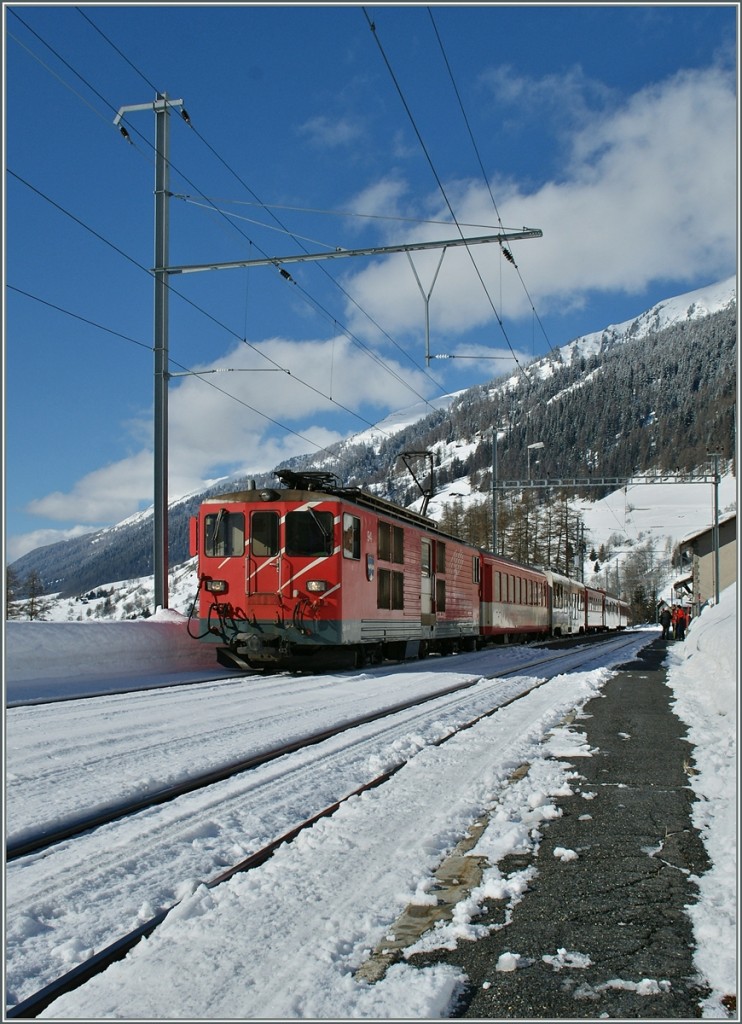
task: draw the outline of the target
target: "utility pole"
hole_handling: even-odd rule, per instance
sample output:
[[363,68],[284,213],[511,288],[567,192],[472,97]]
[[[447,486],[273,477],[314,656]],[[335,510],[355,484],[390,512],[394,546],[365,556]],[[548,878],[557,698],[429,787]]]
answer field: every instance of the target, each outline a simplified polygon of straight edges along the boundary
[[[121,123],[124,113],[143,110],[154,110],[156,118],[156,134],[154,283],[154,351],[155,355],[154,412],[154,537],[153,545],[154,597],[155,607],[168,608],[168,382],[169,378],[168,323],[169,275],[206,271],[272,265],[288,280],[293,280],[282,264],[375,255],[420,251],[458,247],[542,237],[542,230],[524,228],[518,231],[473,237],[357,249],[337,249],[330,251],[215,263],[169,266],[169,193],[168,186],[169,164],[169,107],[180,107],[183,119],[188,123],[190,119],[183,107],[183,99],[170,100],[165,93],[158,93],[155,102],[121,107],[113,121],[127,140],[128,133]],[[426,350],[426,363],[430,354]]]
[[[170,100],[165,93],[158,93],[154,103],[120,107],[113,124],[119,126],[124,112],[154,110],[156,120],[155,145],[156,162],[155,172],[154,307],[154,487],[153,562],[155,610],[168,607],[168,394],[169,342],[168,271],[169,245],[169,107],[183,107],[183,99]],[[122,135],[129,137],[121,126]]]
[[154,273],[154,342],[155,346],[154,395],[154,544],[153,548],[154,594],[155,609],[168,607],[168,383],[169,357],[169,311],[167,270],[169,251],[169,209],[168,190],[169,168],[169,118],[165,95],[159,94],[154,106],[156,121],[155,230]]

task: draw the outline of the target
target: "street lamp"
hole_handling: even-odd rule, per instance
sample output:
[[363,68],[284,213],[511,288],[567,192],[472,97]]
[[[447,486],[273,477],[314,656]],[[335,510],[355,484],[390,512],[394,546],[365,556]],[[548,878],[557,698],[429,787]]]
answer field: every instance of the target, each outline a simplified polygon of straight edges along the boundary
[[535,442],[527,446],[527,478],[530,482],[531,477],[530,466],[530,461],[531,451],[538,449],[543,449],[545,446],[544,442]]

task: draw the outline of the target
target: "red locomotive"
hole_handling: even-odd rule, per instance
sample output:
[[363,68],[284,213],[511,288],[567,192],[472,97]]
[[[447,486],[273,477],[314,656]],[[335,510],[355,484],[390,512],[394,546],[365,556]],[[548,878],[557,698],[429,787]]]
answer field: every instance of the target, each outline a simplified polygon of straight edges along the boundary
[[589,624],[583,584],[582,616],[554,624],[551,575],[489,554],[441,532],[432,520],[355,488],[340,487],[332,473],[277,471],[284,488],[250,489],[205,500],[191,523],[191,553],[198,555],[200,637],[216,643],[219,661],[246,668],[323,669],[474,649],[487,641],[522,639],[615,626]]

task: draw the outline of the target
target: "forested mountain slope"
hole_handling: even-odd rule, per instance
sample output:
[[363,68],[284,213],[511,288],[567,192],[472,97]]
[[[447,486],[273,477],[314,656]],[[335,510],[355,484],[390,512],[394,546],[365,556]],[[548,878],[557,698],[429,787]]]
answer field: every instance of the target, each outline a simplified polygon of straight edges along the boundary
[[[430,451],[434,453],[436,487],[465,476],[484,492],[491,486],[492,429],[498,430],[498,471],[501,478],[520,479],[526,476],[527,445],[542,440],[538,472],[540,477],[627,476],[647,470],[691,470],[705,466],[708,449],[733,459],[735,430],[737,323],[735,298],[724,308],[706,316],[682,320],[660,331],[642,330],[639,337],[603,332],[600,345],[581,345],[579,340],[526,367],[516,377],[498,379],[456,395],[448,408],[443,408],[390,435],[335,445],[332,460],[303,457],[286,463],[293,468],[312,466],[334,472],[343,484],[367,486],[402,504],[410,503],[420,496],[399,456],[404,451]],[[35,572],[45,592],[70,596],[110,582],[152,574],[152,518],[150,509],[112,528],[29,552],[12,565],[21,582]],[[203,495],[194,495],[171,504],[169,554],[171,567],[188,559],[188,520]],[[245,481],[229,478],[208,493],[236,490]],[[273,483],[275,478],[256,475],[259,483]]]

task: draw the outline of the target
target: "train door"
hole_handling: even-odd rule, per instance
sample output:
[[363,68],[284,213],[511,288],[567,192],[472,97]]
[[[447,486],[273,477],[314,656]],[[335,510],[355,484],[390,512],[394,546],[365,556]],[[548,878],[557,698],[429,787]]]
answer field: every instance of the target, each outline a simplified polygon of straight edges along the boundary
[[433,562],[433,549],[431,540],[421,539],[421,620],[424,624],[434,617]]
[[265,594],[273,596],[277,603],[280,589],[279,572],[280,566],[279,557],[279,516],[276,511],[260,511],[251,512],[249,554],[247,561],[246,590],[247,595]]

